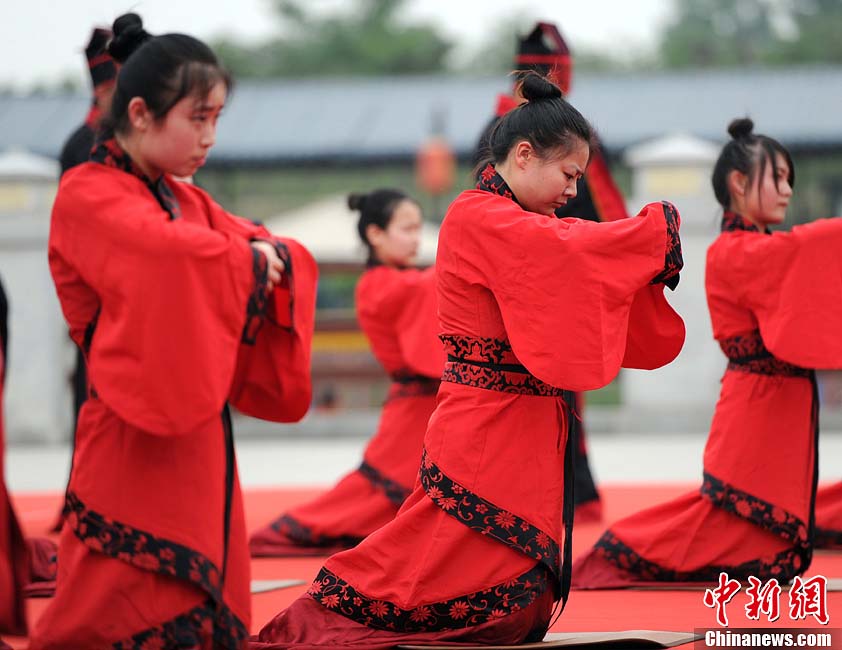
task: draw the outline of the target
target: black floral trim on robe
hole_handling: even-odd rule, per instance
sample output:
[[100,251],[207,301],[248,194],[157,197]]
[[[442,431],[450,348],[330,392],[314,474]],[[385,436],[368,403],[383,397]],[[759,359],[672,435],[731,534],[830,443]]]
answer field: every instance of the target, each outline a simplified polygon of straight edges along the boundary
[[442,377],[442,381],[456,383],[494,391],[538,396],[567,398],[569,392],[546,383],[531,374],[516,358],[508,341],[491,338],[474,337],[462,335],[439,335],[448,357]]
[[249,345],[255,345],[257,335],[262,327],[269,299],[268,292],[268,262],[264,254],[252,247],[252,270],[254,278],[253,288],[248,298],[246,322],[244,326],[241,339],[242,343]]
[[[269,306],[272,301],[272,296],[268,291],[268,262],[264,254],[252,247],[254,285],[248,300],[246,320],[242,336],[242,343],[249,345],[254,345],[258,334],[266,319]],[[280,242],[264,240],[271,244],[284,264],[284,274],[290,278],[292,274],[291,257],[287,246]]]
[[436,395],[440,385],[441,379],[412,373],[410,370],[400,370],[390,374],[391,383],[384,404],[392,400],[407,397],[414,397]]
[[306,593],[327,609],[371,628],[411,633],[467,628],[500,619],[525,608],[537,600],[548,588],[547,573],[543,565],[539,562],[532,569],[518,577],[486,589],[448,600],[425,604],[409,609],[403,609],[389,601],[371,598],[360,592],[340,577],[323,567]]
[[759,330],[754,330],[746,334],[734,336],[719,340],[719,344],[723,352],[729,360],[728,370],[766,375],[810,378],[813,371],[809,369],[799,367],[776,358],[766,347],[763,341]]
[[493,165],[489,163],[481,172],[475,189],[486,191],[502,196],[511,200],[520,205],[516,197],[503,178],[496,170]]
[[385,476],[376,468],[364,460],[358,468],[358,472],[363,476],[377,489],[383,492],[385,495],[395,506],[400,507],[406,499],[410,495],[412,490]]
[[727,484],[706,472],[700,492],[719,508],[753,524],[791,543],[792,547],[770,557],[753,560],[737,565],[711,565],[692,571],[678,571],[666,568],[641,556],[609,530],[600,539],[596,545],[598,555],[645,581],[672,582],[715,582],[722,571],[732,577],[744,579],[754,576],[762,580],[776,578],[780,581],[788,580],[803,572],[811,554],[807,524],[794,515],[781,508]]
[[420,482],[428,497],[442,510],[469,528],[498,541],[518,552],[536,560],[545,566],[557,579],[560,574],[560,546],[549,534],[516,515],[501,508],[464,487],[450,478],[432,461],[424,450],[421,463]]
[[[241,649],[248,638],[248,633],[227,609],[218,616],[212,600],[211,600],[159,626],[148,629],[134,635],[130,639],[113,644],[113,650],[159,650],[171,648],[199,648],[206,647],[206,641],[212,639],[214,648]],[[237,629],[239,637],[233,638],[219,631],[226,628]],[[213,627],[214,618],[222,618],[224,625]]]
[[294,517],[285,513],[273,521],[269,526],[274,531],[284,536],[295,544],[314,548],[339,546],[347,548],[352,548],[360,543],[364,537],[349,535],[339,535],[335,536],[319,535],[313,532],[311,528],[301,523]]
[[[248,633],[243,622],[236,618],[224,602],[222,595],[222,582],[219,568],[206,556],[184,545],[151,534],[105,516],[88,508],[74,492],[68,491],[66,495],[65,512],[65,522],[82,542],[94,551],[129,564],[143,570],[187,581],[199,587],[209,595],[214,606],[209,611],[208,618],[201,619],[201,625],[213,630],[214,638],[220,639],[220,648],[240,648]],[[187,621],[180,617],[165,624],[161,629],[173,625],[183,630]],[[191,615],[190,621],[196,622],[196,615]]]
[[[793,546],[774,555],[731,566],[709,566],[693,571],[678,571],[666,568],[641,556],[621,540],[609,529],[595,544],[597,555],[644,581],[673,582],[715,582],[721,572],[743,579],[754,576],[762,580],[776,578],[780,581],[788,580],[805,572],[810,565],[816,541],[815,516],[815,498],[818,476],[818,403],[817,386],[814,371],[796,366],[775,358],[763,343],[759,330],[721,340],[719,344],[729,360],[728,370],[772,376],[803,377],[811,381],[813,392],[811,413],[815,463],[811,489],[810,521],[806,522],[779,506],[739,489],[708,472],[704,472],[700,493],[715,506],[766,531],[787,541]],[[727,212],[723,221],[723,230],[760,231],[737,215]]]
[[378,629],[393,630],[410,633],[463,628],[481,624],[509,615],[531,604],[551,587],[548,578],[552,576],[552,589],[559,589],[560,551],[558,543],[548,534],[521,518],[474,494],[445,475],[428,457],[425,450],[422,458],[420,479],[426,494],[443,511],[480,534],[489,536],[518,552],[536,560],[536,565],[521,576],[473,593],[405,610],[390,601],[371,598],[360,592],[342,578],[323,566],[307,593],[323,606],[361,624]]
[[97,140],[91,152],[90,160],[104,165],[122,170],[135,176],[141,180],[153,194],[161,206],[169,215],[170,220],[177,220],[181,215],[179,204],[167,182],[166,178],[163,174],[156,180],[150,179],[120,146],[112,135],[103,134],[103,138]]
[[[361,542],[364,537],[349,535],[328,536],[315,534],[311,528],[303,524],[290,514],[283,514],[268,526],[276,532],[283,535],[294,543],[302,546],[315,548],[341,546],[352,548]],[[382,492],[398,509],[411,493],[411,489],[401,485],[385,476],[373,466],[363,461],[356,471],[369,481],[374,488]]]
[[683,267],[683,261],[682,250],[679,232],[679,216],[675,207],[667,201],[662,201],[666,221],[667,243],[666,247],[664,269],[649,284],[663,283],[673,291],[679,285],[680,272]]
[[739,231],[754,232],[766,234],[772,234],[768,229],[762,231],[755,225],[744,218],[740,215],[734,212],[726,210],[723,214],[723,218],[721,224],[720,232],[730,232]]
[[704,583],[717,582],[720,572],[726,572],[731,578],[744,579],[754,576],[762,580],[776,578],[780,581],[788,580],[803,571],[798,567],[801,561],[796,549],[788,549],[768,558],[753,560],[737,565],[714,565],[691,571],[679,571],[667,568],[644,558],[621,540],[609,528],[595,544],[595,554],[621,569],[632,574],[642,582],[695,582]]

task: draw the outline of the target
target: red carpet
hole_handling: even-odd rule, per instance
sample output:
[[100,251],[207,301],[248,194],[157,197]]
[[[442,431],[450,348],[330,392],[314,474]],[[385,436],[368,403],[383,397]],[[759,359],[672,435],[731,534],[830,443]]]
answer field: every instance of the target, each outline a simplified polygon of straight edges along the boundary
[[[695,628],[716,627],[715,611],[703,606],[703,591],[574,591],[563,615],[553,627],[553,631],[590,631],[636,629],[691,631]],[[610,522],[645,507],[653,505],[693,489],[692,484],[670,485],[613,484],[600,486],[605,505],[604,523],[578,525],[574,534],[574,557],[593,544]],[[283,510],[314,495],[318,489],[254,489],[246,492],[246,512],[250,531],[265,524]],[[43,536],[53,520],[62,498],[60,494],[19,494],[13,499],[26,534]],[[310,582],[323,562],[323,558],[263,559],[252,562],[254,579],[301,579]],[[759,621],[746,620],[743,607],[748,600],[743,590],[726,606],[731,627],[820,627],[813,618],[797,621],[789,620],[786,589],[781,598],[781,618],[770,624],[762,615]],[[253,628],[255,632],[276,613],[306,590],[306,585],[253,596]],[[820,574],[830,578],[842,578],[842,553],[817,553],[810,574]],[[829,628],[842,628],[842,592],[828,593]],[[27,604],[30,623],[38,619],[46,604],[46,599],[30,599]],[[26,648],[25,638],[3,638],[15,648]]]

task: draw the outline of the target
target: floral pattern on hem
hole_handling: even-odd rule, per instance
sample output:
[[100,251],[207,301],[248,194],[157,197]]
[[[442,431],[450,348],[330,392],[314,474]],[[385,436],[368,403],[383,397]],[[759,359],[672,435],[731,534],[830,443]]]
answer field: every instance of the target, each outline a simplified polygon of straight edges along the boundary
[[349,535],[333,536],[317,535],[308,527],[302,524],[292,516],[285,513],[272,522],[269,526],[272,530],[284,536],[293,543],[305,547],[324,547],[343,546],[351,549],[362,541],[363,537]]
[[65,523],[84,544],[93,550],[106,556],[121,560],[140,569],[185,580],[200,587],[216,602],[222,602],[220,573],[218,568],[209,558],[186,546],[148,533],[89,509],[73,491],[66,493]]
[[443,511],[474,531],[497,540],[512,549],[536,560],[542,564],[557,578],[561,573],[560,547],[558,543],[547,533],[516,515],[497,506],[449,478],[430,458],[425,448],[422,456],[420,482],[428,497]]
[[399,508],[410,494],[412,490],[385,476],[377,469],[364,460],[358,468],[359,473],[365,477],[376,488],[382,491],[389,500]]
[[794,515],[779,507],[744,492],[705,472],[700,493],[715,506],[791,543],[791,547],[771,556],[759,558],[736,565],[709,566],[690,571],[680,571],[667,568],[644,558],[623,542],[609,529],[598,541],[595,546],[598,555],[623,570],[639,577],[641,581],[678,582],[715,582],[722,571],[733,577],[745,579],[749,576],[754,576],[762,580],[776,578],[780,581],[789,580],[808,568],[812,553],[807,525]]
[[212,639],[214,648],[223,648],[231,650],[238,650],[243,647],[249,635],[245,625],[226,608],[218,613],[212,600],[207,602],[161,625],[133,635],[130,639],[112,644],[113,650],[161,650],[167,648],[199,648],[206,647],[206,642]]
[[710,474],[705,471],[700,492],[719,508],[751,523],[783,539],[806,549],[810,545],[807,524],[793,514],[780,507],[740,490]]
[[113,648],[147,650],[177,646],[159,644],[170,639],[181,639],[182,634],[195,634],[199,628],[213,633],[214,647],[235,649],[241,647],[248,634],[243,622],[236,618],[223,601],[219,569],[207,557],[181,544],[152,535],[129,525],[119,522],[87,508],[73,491],[66,493],[65,522],[82,542],[94,551],[144,570],[184,580],[199,587],[209,595],[207,603],[161,626],[135,635],[128,640],[115,643]]
[[603,534],[594,547],[597,556],[639,579],[639,582],[694,582],[705,583],[716,582],[720,573],[725,571],[730,577],[745,580],[751,575],[763,580],[775,578],[782,582],[787,581],[802,572],[800,556],[795,548],[786,549],[775,555],[749,561],[736,565],[709,566],[690,571],[680,571],[668,568],[644,558],[622,541],[610,529]]
[[466,628],[497,620],[523,609],[537,600],[548,588],[546,567],[539,563],[522,575],[489,588],[448,600],[424,604],[406,610],[389,601],[372,598],[361,593],[343,579],[324,567],[320,571],[307,594],[328,610],[335,612],[368,627],[389,631],[414,633]]
[[754,330],[746,334],[729,337],[719,341],[720,348],[729,360],[728,370],[774,376],[784,376],[810,378],[812,371],[783,361],[775,357],[766,347],[758,330]]

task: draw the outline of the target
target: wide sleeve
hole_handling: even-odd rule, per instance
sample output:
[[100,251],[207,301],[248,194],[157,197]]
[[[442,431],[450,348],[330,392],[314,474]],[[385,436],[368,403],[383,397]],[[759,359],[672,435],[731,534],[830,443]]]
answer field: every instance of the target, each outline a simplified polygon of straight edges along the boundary
[[[436,285],[435,268],[401,270],[382,267],[366,273],[358,285],[356,296],[358,315],[362,322],[378,321],[382,324],[387,323],[393,328],[398,345],[403,367],[415,374],[436,378],[440,378],[444,369],[445,355],[442,343],[438,336],[440,331]],[[373,328],[365,328],[371,337]]]
[[311,368],[311,354],[314,325],[318,267],[312,255],[300,244],[294,240],[278,237],[272,239],[280,249],[287,268],[283,283],[273,291],[268,302],[265,319],[254,336],[241,345],[230,401],[240,411],[251,416],[278,422],[296,422],[308,412],[312,395]]
[[125,173],[93,170],[86,165],[70,171],[63,181],[53,208],[49,245],[49,260],[65,315],[75,312],[62,284],[70,268],[99,299],[99,310],[88,356],[89,377],[95,392],[120,418],[141,429],[157,434],[185,434],[221,413],[228,396],[250,296],[263,288],[255,286],[253,250],[243,238],[181,220],[170,221],[140,182]]
[[[250,241],[263,240],[272,243],[285,265],[281,283],[268,294],[253,294],[247,305],[246,322],[237,356],[237,363],[229,396],[230,403],[241,412],[254,417],[279,422],[296,422],[308,412],[312,397],[311,354],[314,328],[318,270],[317,263],[307,249],[295,240],[276,236],[258,223],[227,213],[205,193],[196,188],[204,200],[214,229],[231,233]],[[255,275],[263,277],[265,270],[262,266],[254,269]]]
[[721,237],[712,262],[729,281],[742,302],[756,317],[764,344],[776,357],[798,366],[820,369],[842,369],[842,225],[842,219],[823,219],[806,225],[796,226],[788,233],[781,232],[766,236],[749,233],[739,233]]
[[[666,211],[673,208],[667,204],[649,204],[634,218],[599,224],[576,219],[551,219],[523,211],[511,202],[495,198],[483,200],[494,204],[467,213],[458,223],[454,251],[468,277],[474,276],[492,291],[500,309],[509,341],[518,359],[534,375],[549,384],[573,390],[590,390],[606,385],[615,377],[626,356],[642,367],[656,367],[672,360],[681,348],[684,337],[683,322],[666,303],[661,286],[649,286],[655,277],[663,273],[668,245]],[[644,317],[651,330],[643,340],[639,334],[632,340],[632,349],[627,352],[630,319]],[[652,358],[634,359],[636,353],[651,346],[666,351]]]

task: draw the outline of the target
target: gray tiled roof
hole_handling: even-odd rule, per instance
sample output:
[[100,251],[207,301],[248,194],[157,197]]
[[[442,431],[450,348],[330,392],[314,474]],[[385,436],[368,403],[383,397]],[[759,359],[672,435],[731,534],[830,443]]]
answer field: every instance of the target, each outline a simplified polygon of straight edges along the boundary
[[[428,136],[433,111],[442,110],[447,117],[446,135],[459,155],[469,155],[496,102],[496,94],[507,90],[506,78],[407,77],[387,78],[252,81],[239,83],[221,121],[217,144],[210,161],[214,163],[255,163],[409,157]],[[729,119],[747,114],[755,120],[758,130],[774,136],[793,147],[842,147],[842,67],[805,67],[797,68],[582,75],[575,78],[571,100],[595,124],[608,148],[614,150],[672,131],[684,131],[715,140],[723,139]],[[0,97],[0,148],[19,145],[39,154],[57,156],[64,139],[84,116],[88,101],[84,95],[58,95],[54,96]]]

